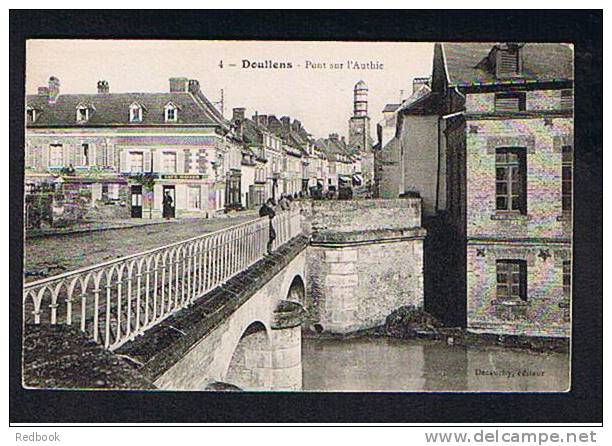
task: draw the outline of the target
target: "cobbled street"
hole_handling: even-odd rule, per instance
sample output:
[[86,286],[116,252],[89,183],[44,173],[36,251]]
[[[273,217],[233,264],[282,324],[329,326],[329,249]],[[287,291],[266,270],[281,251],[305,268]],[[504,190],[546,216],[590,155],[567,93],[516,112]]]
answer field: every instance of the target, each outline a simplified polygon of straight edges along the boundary
[[25,248],[25,281],[29,282],[136,253],[152,249],[255,219],[257,215],[253,213],[244,215],[213,219],[188,219],[137,227],[60,235],[26,239]]

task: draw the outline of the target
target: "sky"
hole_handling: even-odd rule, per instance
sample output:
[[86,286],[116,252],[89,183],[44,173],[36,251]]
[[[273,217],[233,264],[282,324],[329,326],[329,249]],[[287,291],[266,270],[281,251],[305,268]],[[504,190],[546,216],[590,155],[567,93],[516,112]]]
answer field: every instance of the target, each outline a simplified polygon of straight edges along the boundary
[[[430,76],[432,68],[433,43],[359,42],[299,42],[127,40],[28,40],[26,54],[26,94],[35,94],[38,86],[46,85],[51,75],[60,78],[61,93],[95,93],[98,80],[108,80],[111,92],[167,92],[169,88],[168,79],[172,77],[186,77],[199,80],[201,89],[212,102],[218,102],[223,88],[225,118],[230,118],[233,107],[246,107],[248,116],[255,114],[274,114],[279,118],[286,115],[299,119],[307,130],[315,137],[325,137],[332,132],[347,136],[349,119],[352,114],[353,86],[361,79],[369,86],[369,111],[374,135],[376,123],[382,119],[382,109],[386,103],[399,103],[401,91],[407,96],[412,92],[412,78]],[[291,64],[293,68],[243,68],[244,60],[268,65],[272,62]],[[382,69],[354,69],[354,63],[382,67]]]

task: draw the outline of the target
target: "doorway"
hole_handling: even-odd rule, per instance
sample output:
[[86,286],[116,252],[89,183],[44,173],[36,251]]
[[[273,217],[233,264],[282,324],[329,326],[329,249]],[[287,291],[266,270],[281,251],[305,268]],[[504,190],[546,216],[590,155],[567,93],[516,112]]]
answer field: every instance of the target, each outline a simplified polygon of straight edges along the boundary
[[142,218],[142,185],[131,185],[131,218]]

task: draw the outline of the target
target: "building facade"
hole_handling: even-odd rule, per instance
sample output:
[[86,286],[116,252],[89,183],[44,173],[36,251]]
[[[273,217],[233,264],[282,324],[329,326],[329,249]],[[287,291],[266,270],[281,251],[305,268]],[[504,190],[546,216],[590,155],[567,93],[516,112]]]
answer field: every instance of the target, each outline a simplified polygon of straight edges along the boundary
[[471,331],[488,333],[550,337],[566,337],[570,335],[573,136],[573,55],[571,47],[561,44],[462,43],[435,44],[431,91],[398,109],[396,136],[392,141],[399,153],[402,191],[422,196],[425,222],[429,235],[425,246],[426,294],[446,297],[432,306],[440,313],[456,312]]
[[163,196],[172,197],[171,216],[211,216],[223,210],[225,202],[226,156],[233,144],[229,126],[200,90],[198,81],[185,78],[171,78],[169,93],[111,93],[106,81],[99,81],[97,94],[60,94],[58,78],[51,77],[48,87],[40,87],[37,95],[28,95],[26,109],[26,191],[39,188],[46,184],[53,184],[58,198],[54,206],[56,216],[78,211],[80,218],[155,218],[163,215]]

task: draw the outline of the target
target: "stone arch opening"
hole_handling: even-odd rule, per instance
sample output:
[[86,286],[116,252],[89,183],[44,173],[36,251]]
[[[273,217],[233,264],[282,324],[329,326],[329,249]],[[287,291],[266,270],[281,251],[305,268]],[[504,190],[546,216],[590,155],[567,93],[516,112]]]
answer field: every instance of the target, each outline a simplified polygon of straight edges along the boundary
[[259,390],[270,389],[272,378],[272,350],[270,337],[264,324],[259,321],[255,321],[248,326],[244,331],[234,350],[226,375],[225,382],[236,386],[244,390]]
[[301,276],[297,274],[293,279],[289,288],[286,299],[288,301],[295,302],[300,304],[304,307],[305,301],[305,285]]

